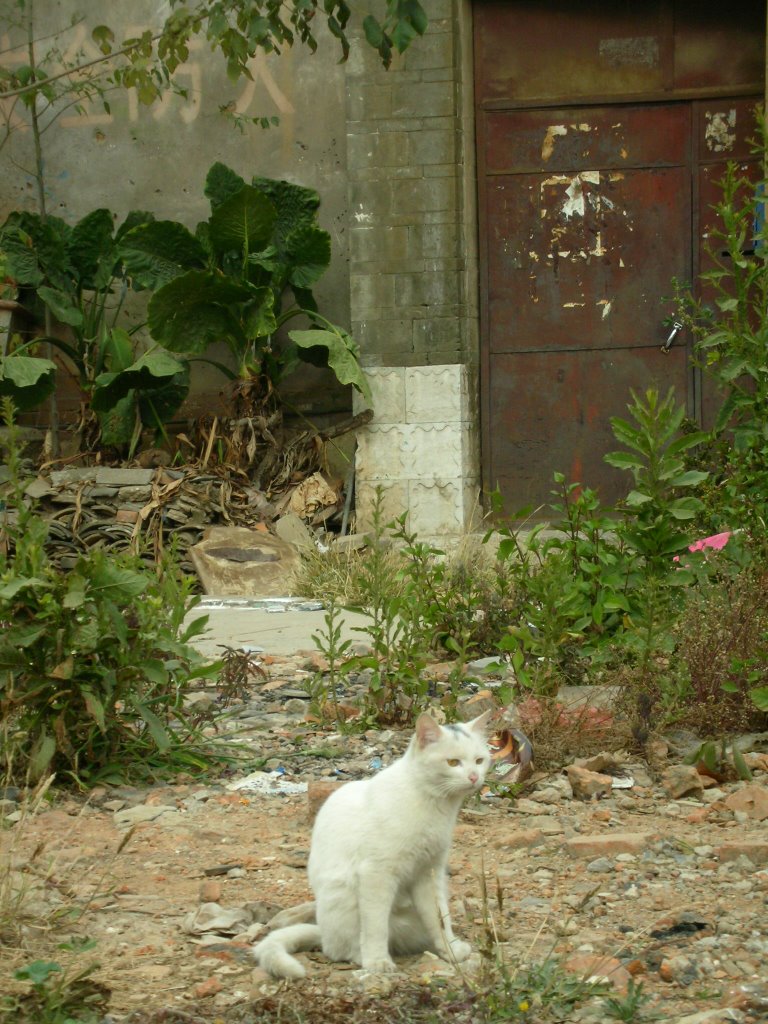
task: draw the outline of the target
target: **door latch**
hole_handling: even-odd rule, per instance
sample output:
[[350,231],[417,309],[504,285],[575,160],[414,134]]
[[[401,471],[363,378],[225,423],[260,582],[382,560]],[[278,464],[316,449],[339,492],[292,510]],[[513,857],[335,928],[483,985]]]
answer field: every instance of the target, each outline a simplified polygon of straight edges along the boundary
[[682,331],[684,324],[679,321],[673,321],[672,329],[667,339],[661,347],[661,351],[665,353],[665,354],[669,352],[677,336]]

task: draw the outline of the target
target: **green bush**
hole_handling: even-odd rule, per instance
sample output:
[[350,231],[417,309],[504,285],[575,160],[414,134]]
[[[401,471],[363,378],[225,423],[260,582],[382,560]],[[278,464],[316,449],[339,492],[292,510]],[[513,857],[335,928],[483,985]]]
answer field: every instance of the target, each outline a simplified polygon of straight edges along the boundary
[[50,772],[85,784],[177,770],[200,770],[210,764],[197,732],[184,715],[184,696],[191,681],[213,673],[218,666],[206,664],[188,642],[204,628],[205,618],[198,618],[185,627],[182,621],[195,602],[190,585],[167,556],[155,570],[145,568],[136,556],[113,557],[97,547],[80,556],[72,570],[62,571],[50,564],[44,551],[47,525],[24,501],[12,444],[9,463],[15,484],[2,523],[7,552],[0,556],[0,718],[4,732],[1,757],[8,777],[33,781]]

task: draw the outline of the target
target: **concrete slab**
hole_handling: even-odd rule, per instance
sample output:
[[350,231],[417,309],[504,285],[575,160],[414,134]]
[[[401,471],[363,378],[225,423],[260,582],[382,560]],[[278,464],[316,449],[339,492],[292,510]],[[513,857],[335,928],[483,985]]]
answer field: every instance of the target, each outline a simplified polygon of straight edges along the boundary
[[[311,635],[325,630],[325,608],[322,602],[298,598],[272,598],[256,599],[225,597],[218,598],[206,596],[187,618],[187,622],[204,614],[209,616],[208,630],[205,635],[194,640],[194,646],[210,659],[222,657],[221,645],[242,648],[261,649],[265,654],[290,655],[302,651],[316,651]],[[355,631],[355,627],[364,627],[369,620],[365,615],[344,610],[343,616],[342,639],[365,641],[365,634]]]

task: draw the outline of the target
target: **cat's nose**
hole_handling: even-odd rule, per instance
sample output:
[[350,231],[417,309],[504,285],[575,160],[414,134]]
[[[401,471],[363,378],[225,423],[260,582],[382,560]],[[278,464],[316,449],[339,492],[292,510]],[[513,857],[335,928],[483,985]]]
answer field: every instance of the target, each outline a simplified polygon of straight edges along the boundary
[[473,785],[477,783],[479,778],[479,774],[474,771],[469,773],[469,780]]

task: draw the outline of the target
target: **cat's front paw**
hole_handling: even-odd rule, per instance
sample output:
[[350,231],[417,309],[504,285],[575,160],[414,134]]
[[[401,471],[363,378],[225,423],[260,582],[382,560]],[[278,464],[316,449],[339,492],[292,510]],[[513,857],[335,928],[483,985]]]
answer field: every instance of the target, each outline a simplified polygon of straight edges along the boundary
[[397,968],[394,962],[388,957],[378,957],[380,958],[364,959],[362,965],[363,969],[371,973],[383,974],[396,972]]
[[459,962],[464,961],[471,956],[473,949],[470,944],[458,939],[453,939],[449,945],[449,958]]

